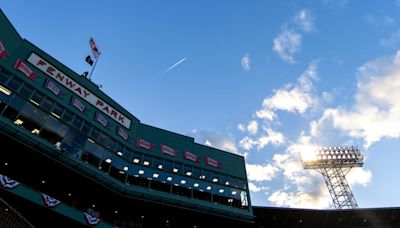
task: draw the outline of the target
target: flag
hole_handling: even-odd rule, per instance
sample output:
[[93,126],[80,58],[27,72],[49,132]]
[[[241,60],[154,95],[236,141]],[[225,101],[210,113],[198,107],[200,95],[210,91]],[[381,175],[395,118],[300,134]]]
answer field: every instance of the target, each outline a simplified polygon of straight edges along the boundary
[[163,153],[173,156],[177,156],[177,155],[176,151],[172,148],[168,146],[164,145],[161,145],[160,150]]
[[213,158],[206,156],[205,159],[206,164],[207,164],[214,167],[219,168],[221,165],[221,163],[216,160],[213,159]]
[[89,72],[87,71],[86,71],[82,73],[81,76],[86,77],[87,77]]
[[95,58],[98,59],[98,58],[100,54],[100,52],[98,50],[94,40],[92,37],[91,38],[90,36],[89,43],[91,47],[92,52]]
[[192,153],[188,151],[185,151],[184,154],[184,158],[188,160],[194,161],[195,162],[199,162],[199,157],[195,154]]
[[16,65],[15,63],[14,68],[22,72],[23,73],[32,80],[35,80],[37,76],[35,72],[31,70],[27,64],[22,61],[18,59],[17,58]]
[[86,58],[86,62],[92,66],[93,65],[93,61],[90,56],[89,54]]

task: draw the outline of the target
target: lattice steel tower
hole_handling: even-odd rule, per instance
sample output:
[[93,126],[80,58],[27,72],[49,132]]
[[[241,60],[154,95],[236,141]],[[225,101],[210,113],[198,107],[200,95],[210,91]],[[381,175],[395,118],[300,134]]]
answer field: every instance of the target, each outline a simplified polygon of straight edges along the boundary
[[345,146],[343,147],[321,147],[314,157],[314,158],[305,160],[302,157],[303,167],[306,169],[314,169],[323,175],[325,181],[335,206],[338,209],[351,209],[358,208],[358,206],[350,188],[344,176],[354,167],[362,167],[363,163],[363,156],[357,147],[351,146],[352,147]]

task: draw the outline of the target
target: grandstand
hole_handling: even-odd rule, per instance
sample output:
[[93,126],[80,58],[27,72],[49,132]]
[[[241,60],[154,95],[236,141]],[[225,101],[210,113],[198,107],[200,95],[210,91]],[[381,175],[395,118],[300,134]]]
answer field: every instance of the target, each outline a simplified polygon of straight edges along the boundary
[[144,124],[115,101],[101,91],[99,87],[88,78],[76,73],[19,35],[2,11],[0,11],[0,146],[0,227],[238,227],[400,227],[399,208],[342,210],[315,210],[257,207],[251,206],[244,157],[195,143],[193,138]]

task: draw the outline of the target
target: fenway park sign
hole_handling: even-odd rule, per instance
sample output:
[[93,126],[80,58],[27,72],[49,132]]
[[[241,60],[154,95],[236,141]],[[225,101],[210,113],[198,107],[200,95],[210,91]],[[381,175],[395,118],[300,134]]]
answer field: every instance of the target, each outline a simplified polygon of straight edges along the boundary
[[36,53],[31,53],[27,61],[58,82],[65,87],[82,98],[86,101],[94,106],[101,111],[106,114],[120,124],[129,129],[132,121],[125,116],[116,109],[99,98],[84,87],[69,77],[40,57]]

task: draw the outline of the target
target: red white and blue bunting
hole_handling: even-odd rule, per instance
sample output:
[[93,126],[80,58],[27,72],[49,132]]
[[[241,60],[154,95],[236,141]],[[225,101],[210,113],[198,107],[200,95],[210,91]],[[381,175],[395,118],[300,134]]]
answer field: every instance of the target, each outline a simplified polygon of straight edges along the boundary
[[43,193],[41,193],[42,198],[44,202],[47,207],[55,207],[61,203],[60,201]]
[[96,217],[96,216],[89,213],[83,212],[84,215],[87,223],[90,225],[97,225],[99,223],[100,219]]
[[11,179],[6,176],[0,174],[0,182],[3,187],[8,188],[14,188],[20,184],[16,181]]

